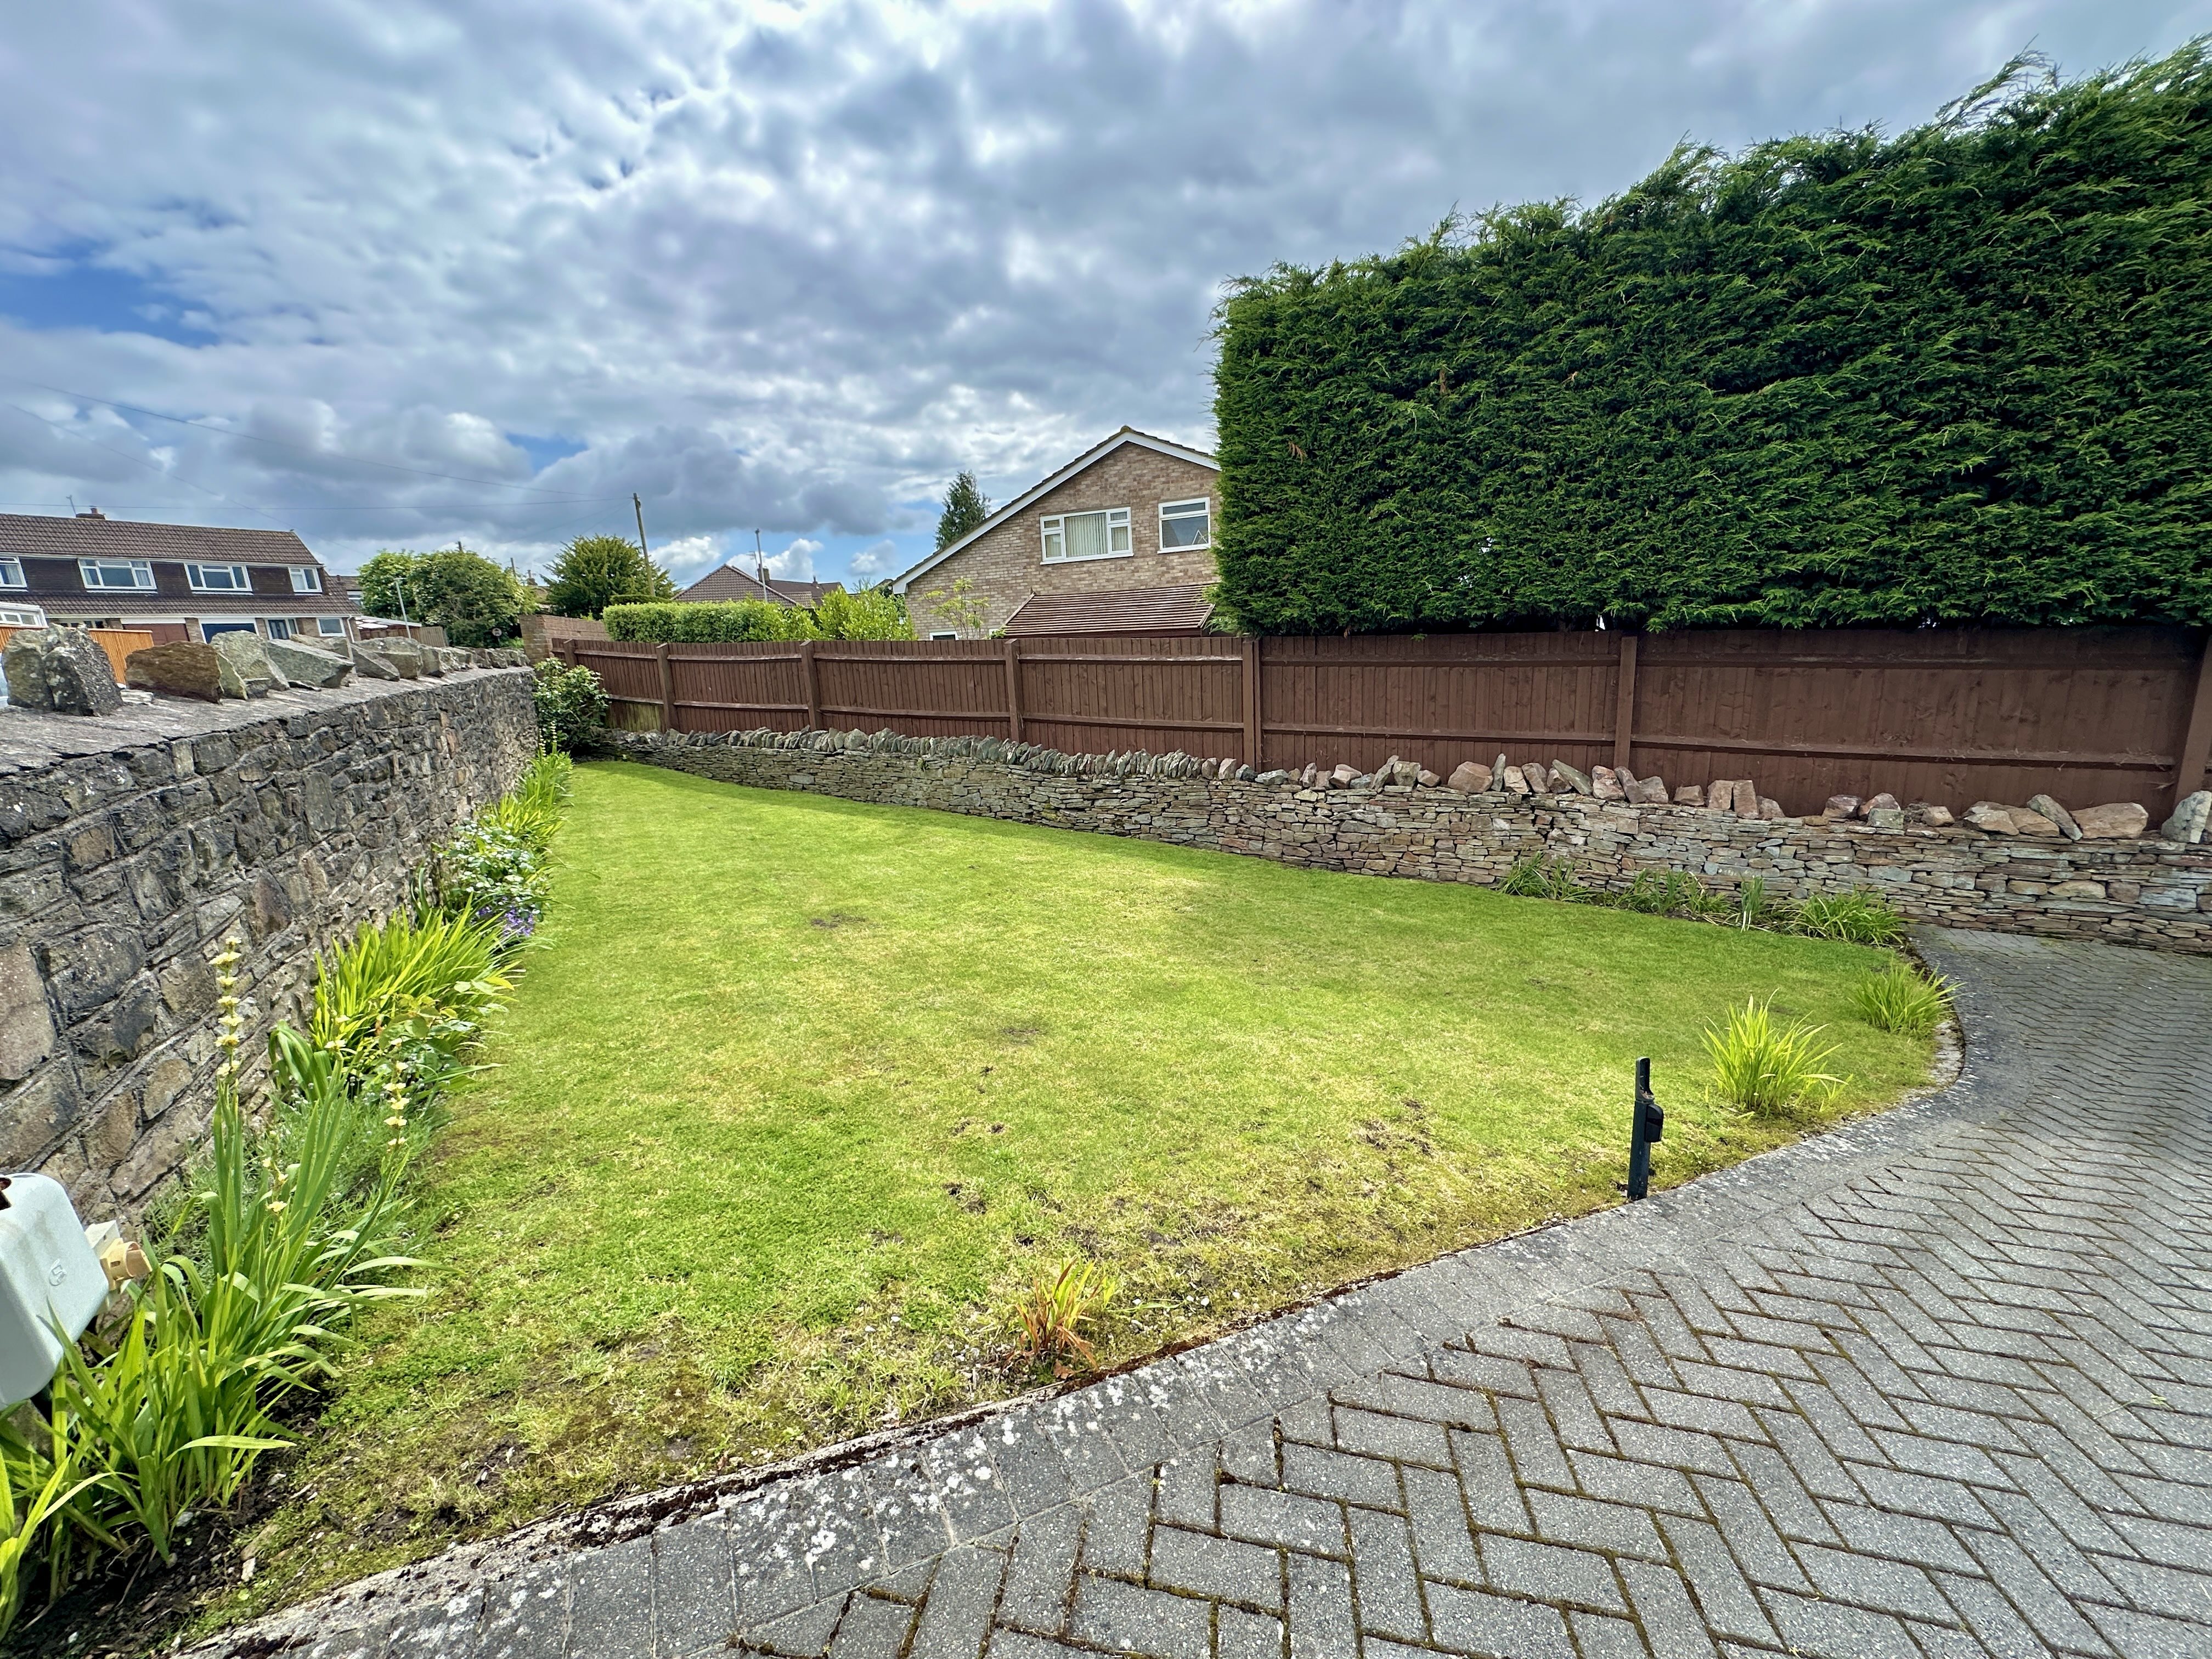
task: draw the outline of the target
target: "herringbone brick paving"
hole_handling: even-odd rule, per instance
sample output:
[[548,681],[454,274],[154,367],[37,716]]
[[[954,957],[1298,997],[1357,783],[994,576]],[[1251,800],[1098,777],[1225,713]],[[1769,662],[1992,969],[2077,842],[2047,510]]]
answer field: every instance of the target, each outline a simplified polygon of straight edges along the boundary
[[708,1516],[382,1612],[357,1596],[270,1628],[325,1656],[679,1655],[736,1648],[783,1659],[1069,1659],[1072,1650],[1213,1659],[1413,1659],[1417,1651],[1547,1659],[1798,1653],[1852,1659],[1984,1655],[2212,1656],[2212,964],[2103,948],[1953,933],[1924,943],[1964,982],[1969,1071],[1947,1097],[1635,1207],[1442,1261],[1310,1315],[858,1466],[744,1492]]

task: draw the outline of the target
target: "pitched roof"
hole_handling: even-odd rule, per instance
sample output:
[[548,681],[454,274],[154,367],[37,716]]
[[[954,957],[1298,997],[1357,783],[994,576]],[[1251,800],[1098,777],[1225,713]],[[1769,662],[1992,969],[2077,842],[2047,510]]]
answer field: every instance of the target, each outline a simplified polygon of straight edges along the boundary
[[278,565],[319,565],[319,562],[294,532],[164,524],[113,520],[86,514],[70,516],[0,514],[0,555],[78,558],[116,558]]
[[1033,594],[1015,611],[1003,628],[1006,635],[1023,636],[1117,633],[1171,634],[1200,632],[1212,610],[1204,584],[1084,592]]
[[1134,444],[1218,471],[1220,465],[1212,455],[1124,425],[1119,431],[995,511],[975,529],[891,580],[890,586],[893,592],[904,594],[910,583],[1057,487],[1125,446]]
[[82,593],[39,594],[31,599],[55,617],[157,616],[280,616],[348,615],[358,613],[359,605],[337,593],[162,593],[147,590],[92,590]]
[[791,581],[770,577],[764,586],[751,574],[733,564],[726,564],[704,574],[678,594],[680,602],[721,602],[751,599],[781,605],[813,607],[825,593],[843,589],[841,582]]

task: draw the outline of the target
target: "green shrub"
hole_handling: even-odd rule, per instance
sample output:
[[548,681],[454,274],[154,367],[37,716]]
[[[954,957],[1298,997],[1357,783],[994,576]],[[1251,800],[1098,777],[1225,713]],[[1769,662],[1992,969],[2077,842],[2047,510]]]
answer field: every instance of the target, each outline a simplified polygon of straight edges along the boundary
[[606,723],[610,703],[599,674],[580,665],[569,668],[549,658],[534,665],[532,690],[542,749],[565,753],[580,744],[590,742]]
[[1850,986],[1850,997],[1856,1016],[1878,1030],[1917,1037],[1929,1036],[1952,1014],[1953,984],[1941,975],[1931,979],[1901,961],[1880,972],[1864,976]]
[[608,606],[604,619],[611,639],[626,641],[682,643],[791,641],[812,639],[899,640],[915,638],[904,599],[885,588],[872,588],[854,594],[836,588],[823,594],[813,608],[784,605],[761,599],[695,603],[622,603]]
[[2212,548],[2200,532],[2204,480],[2212,476],[2212,355],[2203,344],[2212,242],[2197,233],[2212,158],[2212,46],[2195,41],[2166,58],[2059,84],[2024,62],[1923,126],[1887,138],[1872,129],[1773,140],[1732,158],[1686,144],[1628,192],[1583,210],[1553,203],[1508,208],[1381,256],[1319,269],[1280,268],[1236,287],[1222,310],[1216,410],[1222,474],[1218,605],[1237,628],[1277,634],[1626,623],[1650,628],[2212,622]]
[[556,563],[546,589],[546,605],[556,615],[578,617],[598,617],[612,604],[675,599],[677,590],[667,573],[647,556],[640,544],[617,534],[578,536],[564,547]]
[[1796,905],[1792,919],[1793,930],[1808,936],[1890,948],[1902,943],[1906,933],[1904,921],[1881,895],[1863,889],[1836,896],[1816,896]]
[[1814,1040],[1822,1029],[1796,1021],[1784,1027],[1775,1020],[1768,1005],[1753,999],[1741,1010],[1731,1010],[1726,1024],[1704,1033],[1704,1042],[1713,1064],[1716,1091],[1725,1102],[1760,1115],[1777,1115],[1826,1099],[1843,1080],[1818,1069],[1837,1049],[1835,1046],[1817,1047]]

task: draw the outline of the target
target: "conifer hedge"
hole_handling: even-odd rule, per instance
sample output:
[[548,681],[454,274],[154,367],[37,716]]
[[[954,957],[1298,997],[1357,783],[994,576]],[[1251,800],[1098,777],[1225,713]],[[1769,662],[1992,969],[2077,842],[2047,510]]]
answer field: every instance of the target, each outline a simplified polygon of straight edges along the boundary
[[1231,625],[1270,633],[1593,623],[1680,627],[2212,621],[2212,56],[2201,40],[2166,58],[2063,84],[2031,60],[1898,138],[1863,131],[1771,141],[1733,159],[1686,146],[1626,194],[1585,212],[1555,204],[1508,209],[1384,256],[1316,270],[1285,267],[1236,286],[1223,307],[1217,404],[1223,479],[1219,603]]

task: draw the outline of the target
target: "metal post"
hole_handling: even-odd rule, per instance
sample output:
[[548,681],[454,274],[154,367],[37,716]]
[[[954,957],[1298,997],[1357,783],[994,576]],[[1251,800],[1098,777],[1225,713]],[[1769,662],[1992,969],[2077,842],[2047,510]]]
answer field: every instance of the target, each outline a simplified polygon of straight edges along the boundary
[[1637,1060],[1635,1092],[1626,1194],[1631,1200],[1641,1200],[1647,1195],[1650,1165],[1650,1144],[1663,1138],[1664,1113],[1652,1095],[1650,1085],[1650,1060],[1646,1056]]

